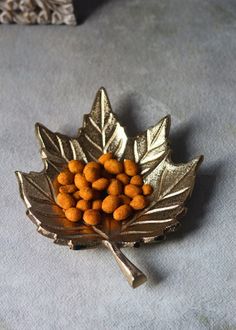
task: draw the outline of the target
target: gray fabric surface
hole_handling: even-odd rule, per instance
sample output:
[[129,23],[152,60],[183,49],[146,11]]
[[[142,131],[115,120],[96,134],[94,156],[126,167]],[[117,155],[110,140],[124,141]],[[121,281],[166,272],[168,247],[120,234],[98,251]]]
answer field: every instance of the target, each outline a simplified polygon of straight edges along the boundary
[[[236,6],[233,0],[178,1],[134,0],[109,1],[92,14],[83,25],[76,27],[43,27],[0,26],[0,136],[1,170],[0,291],[0,329],[8,330],[15,329],[39,330],[54,329],[223,329],[236,329],[235,250],[235,195],[236,79]],[[205,157],[182,229],[162,244],[138,249],[126,249],[124,253],[148,275],[148,283],[133,291],[124,279],[110,253],[105,248],[81,251],[71,251],[67,248],[55,245],[48,239],[38,234],[35,227],[24,214],[25,208],[19,197],[14,170],[41,170],[42,166],[34,133],[34,123],[38,121],[55,131],[74,135],[81,124],[83,115],[89,111],[96,91],[102,85],[107,88],[113,107],[130,134],[134,134],[153,124],[169,112],[172,116],[171,137],[175,161],[186,161],[202,153]]]

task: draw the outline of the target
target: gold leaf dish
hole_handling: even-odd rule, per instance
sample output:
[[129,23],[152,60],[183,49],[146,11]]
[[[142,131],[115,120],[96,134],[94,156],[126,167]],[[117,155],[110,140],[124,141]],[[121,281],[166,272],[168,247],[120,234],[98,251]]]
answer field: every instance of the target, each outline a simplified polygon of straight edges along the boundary
[[[146,281],[146,276],[125,257],[119,248],[138,246],[142,243],[156,242],[164,239],[166,234],[176,230],[179,224],[179,220],[186,212],[185,202],[190,196],[194,186],[196,171],[203,159],[203,155],[185,164],[173,164],[170,157],[170,147],[168,141],[168,137],[170,126],[170,116],[166,116],[155,125],[136,137],[127,137],[124,129],[120,124],[112,110],[105,88],[100,88],[96,95],[94,103],[90,114],[84,116],[83,126],[79,131],[77,137],[73,138],[58,133],[54,133],[41,124],[36,123],[36,135],[39,141],[41,149],[41,156],[44,163],[44,171],[31,173],[16,172],[19,184],[21,196],[26,206],[28,217],[36,224],[39,233],[54,240],[56,244],[67,245],[72,249],[96,248],[100,243],[110,249],[131,286],[135,288]],[[86,162],[97,159],[105,152],[112,152],[117,159],[132,159],[138,163],[145,183],[150,183],[154,189],[151,202],[145,209],[134,214],[132,218],[121,223],[114,220],[108,222],[104,221],[96,226],[88,226],[84,224],[71,222],[66,219],[63,211],[55,202],[57,191],[57,175],[71,159],[80,159]]]

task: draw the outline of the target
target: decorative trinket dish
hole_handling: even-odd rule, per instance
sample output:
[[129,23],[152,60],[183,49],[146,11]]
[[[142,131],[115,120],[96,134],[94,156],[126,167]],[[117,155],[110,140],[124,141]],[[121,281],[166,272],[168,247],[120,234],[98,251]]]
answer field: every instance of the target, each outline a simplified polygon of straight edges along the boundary
[[[179,225],[179,221],[186,213],[185,201],[191,196],[195,181],[196,172],[203,159],[202,155],[185,164],[174,164],[171,160],[171,151],[168,139],[170,124],[170,116],[166,116],[155,125],[136,137],[127,137],[124,129],[120,124],[112,110],[105,88],[99,88],[90,114],[84,116],[83,126],[79,131],[77,137],[72,138],[58,133],[54,133],[41,124],[36,123],[36,135],[39,141],[41,149],[41,155],[44,165],[44,170],[40,173],[35,172],[25,173],[16,171],[19,184],[21,196],[27,208],[27,215],[37,227],[39,233],[51,239],[57,244],[68,245],[71,249],[94,248],[102,244],[111,251],[132,288],[137,287],[146,281],[146,276],[126,258],[120,249],[124,247],[137,247],[144,243],[157,242],[164,239],[167,234],[176,230]],[[98,160],[103,153],[112,153],[117,160],[133,160],[139,167],[144,183],[153,186],[153,192],[146,207],[139,211],[135,211],[127,220],[119,221],[111,218],[96,225],[88,225],[82,221],[72,222],[67,219],[63,210],[56,202],[58,187],[57,176],[67,165],[70,160],[81,160],[85,163]]]

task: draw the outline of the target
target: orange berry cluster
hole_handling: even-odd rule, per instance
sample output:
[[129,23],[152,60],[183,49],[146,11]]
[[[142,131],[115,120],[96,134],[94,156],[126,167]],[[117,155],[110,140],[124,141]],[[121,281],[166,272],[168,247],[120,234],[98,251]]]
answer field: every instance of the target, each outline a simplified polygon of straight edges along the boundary
[[64,210],[66,218],[74,223],[83,220],[88,225],[98,225],[106,214],[112,215],[113,219],[117,221],[125,220],[132,215],[133,211],[141,210],[147,206],[148,202],[146,196],[152,194],[153,190],[151,185],[143,183],[142,177],[139,173],[138,165],[133,160],[125,160],[121,162],[113,158],[112,152],[101,155],[97,162],[92,161],[86,164],[80,160],[72,160],[68,162],[68,166],[58,175],[57,180],[60,185],[57,197],[57,204]]

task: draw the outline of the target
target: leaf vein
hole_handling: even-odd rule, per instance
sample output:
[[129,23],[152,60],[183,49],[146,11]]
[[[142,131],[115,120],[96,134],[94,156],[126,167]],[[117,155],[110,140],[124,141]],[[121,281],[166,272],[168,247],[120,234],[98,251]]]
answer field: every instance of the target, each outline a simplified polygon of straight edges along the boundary
[[29,178],[25,176],[24,175],[25,180],[29,182],[31,185],[35,187],[35,189],[39,190],[42,194],[43,195],[47,198],[49,198],[52,202],[54,205],[55,203],[54,199],[46,193],[45,192],[41,187]]
[[[60,152],[60,150],[58,146],[53,140],[46,130],[44,129],[42,129],[42,131],[46,136],[57,151]],[[42,138],[43,142],[45,148],[46,150],[46,148],[43,138]],[[41,136],[42,137],[42,134]]]
[[97,149],[102,152],[102,148],[98,145],[85,133],[84,135],[87,140]]
[[100,133],[101,133],[101,129],[99,127],[92,118],[90,115],[89,117],[88,117],[93,127]]
[[111,144],[114,140],[116,138],[117,132],[119,128],[119,127],[120,126],[116,125],[115,129],[112,134],[105,146],[104,148],[104,152],[106,152]]

